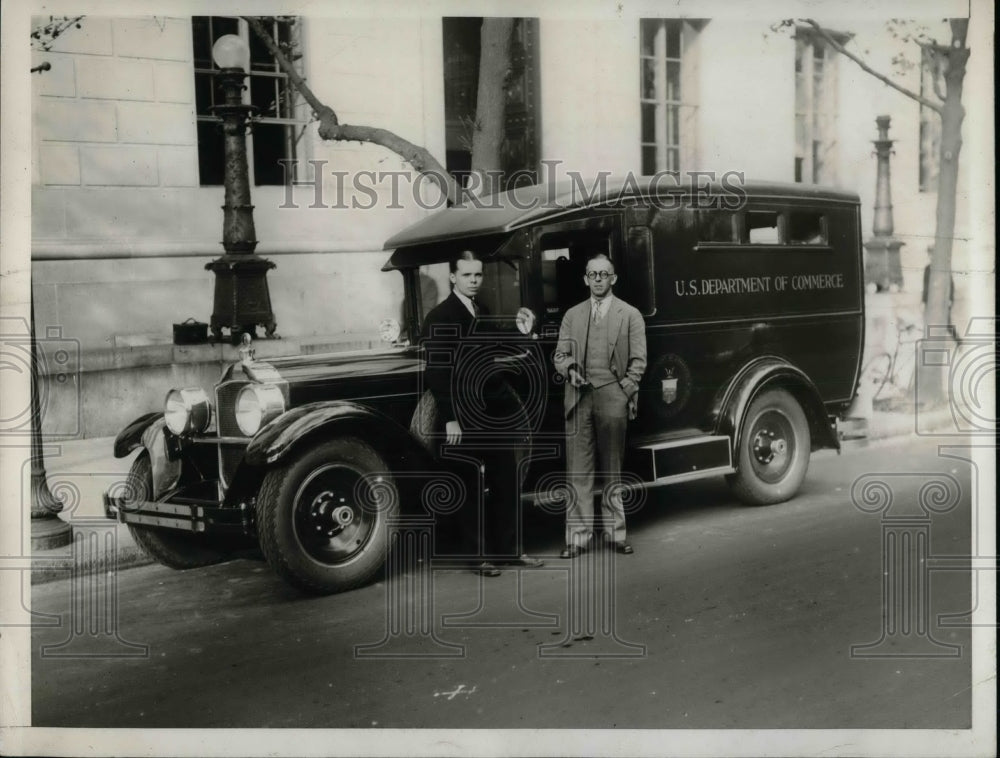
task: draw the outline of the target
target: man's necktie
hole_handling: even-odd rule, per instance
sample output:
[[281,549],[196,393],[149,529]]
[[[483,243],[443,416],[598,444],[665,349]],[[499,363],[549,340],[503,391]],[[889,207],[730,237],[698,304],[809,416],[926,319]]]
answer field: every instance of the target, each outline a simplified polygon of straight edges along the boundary
[[600,322],[602,317],[602,311],[603,301],[596,301],[594,306],[593,315],[593,322],[596,324]]
[[478,303],[476,298],[472,297],[470,300],[472,304],[473,312],[474,317],[478,317],[480,314],[480,307]]

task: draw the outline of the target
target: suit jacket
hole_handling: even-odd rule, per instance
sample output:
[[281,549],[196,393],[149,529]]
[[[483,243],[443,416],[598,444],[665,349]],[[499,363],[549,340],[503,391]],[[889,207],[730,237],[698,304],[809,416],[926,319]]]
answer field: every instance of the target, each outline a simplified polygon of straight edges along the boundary
[[[644,320],[637,309],[614,296],[608,313],[604,317],[610,319],[608,326],[609,344],[609,369],[616,378],[628,397],[634,400],[646,365],[647,356]],[[580,374],[585,376],[583,352],[586,346],[591,315],[591,298],[567,310],[562,321],[557,344],[553,357],[554,366],[567,380],[565,384],[564,410],[567,417],[579,400],[579,390],[568,381],[570,368],[576,368]]]
[[[433,308],[426,317],[422,333],[422,343],[428,351],[428,359],[425,371],[425,383],[436,400],[439,423],[443,426],[447,421],[457,420],[454,393],[460,390],[454,379],[461,345],[472,333],[476,319],[452,290],[447,298]],[[480,304],[480,315],[488,315],[485,309]]]

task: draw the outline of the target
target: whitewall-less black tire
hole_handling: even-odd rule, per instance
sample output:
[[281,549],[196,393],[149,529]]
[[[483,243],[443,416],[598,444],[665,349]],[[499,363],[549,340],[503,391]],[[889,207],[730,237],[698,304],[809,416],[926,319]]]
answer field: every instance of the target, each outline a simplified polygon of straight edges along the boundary
[[811,448],[810,430],[805,414],[798,402],[789,392],[783,389],[771,389],[761,392],[751,403],[744,420],[736,452],[736,473],[726,478],[731,488],[740,501],[753,505],[766,505],[786,501],[795,495],[804,480],[808,467]]
[[308,448],[266,474],[259,494],[257,506],[257,529],[262,552],[273,569],[288,582],[306,591],[323,594],[345,591],[369,582],[381,571],[387,555],[390,518],[399,511],[398,493],[386,462],[373,447],[358,438],[345,437],[328,440]]

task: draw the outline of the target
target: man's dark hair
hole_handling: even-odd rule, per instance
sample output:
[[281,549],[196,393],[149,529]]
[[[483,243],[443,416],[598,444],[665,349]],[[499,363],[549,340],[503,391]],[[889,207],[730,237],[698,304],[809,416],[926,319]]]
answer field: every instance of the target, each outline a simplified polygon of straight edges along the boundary
[[457,265],[460,260],[471,261],[481,261],[483,260],[477,252],[468,249],[462,251],[453,257],[449,262],[449,267],[450,273],[457,273]]

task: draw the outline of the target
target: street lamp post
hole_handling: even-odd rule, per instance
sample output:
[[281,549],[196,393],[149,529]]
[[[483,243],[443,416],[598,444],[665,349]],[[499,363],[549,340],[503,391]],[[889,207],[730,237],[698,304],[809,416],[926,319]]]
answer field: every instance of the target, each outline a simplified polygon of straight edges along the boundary
[[873,225],[873,237],[865,243],[866,253],[866,283],[873,283],[879,291],[887,291],[894,287],[901,288],[903,284],[900,257],[900,249],[904,243],[893,236],[894,229],[892,211],[890,176],[890,158],[894,141],[888,138],[890,116],[881,115],[876,118],[878,138],[874,143],[877,159],[877,175]]
[[214,306],[210,325],[214,340],[221,341],[223,329],[228,329],[233,343],[237,342],[243,333],[255,336],[257,324],[264,327],[266,336],[273,337],[276,328],[266,277],[267,271],[277,265],[254,253],[257,242],[254,226],[245,138],[247,123],[255,108],[242,102],[243,82],[247,75],[243,67],[249,55],[246,43],[237,35],[225,35],[217,40],[213,47],[213,57],[220,70],[216,76],[224,96],[223,103],[213,107],[213,112],[221,118],[224,137],[224,178],[225,196],[223,230],[224,255],[205,266],[215,274]]
[[53,549],[67,546],[73,541],[73,531],[71,526],[56,515],[64,509],[64,502],[54,496],[48,486],[42,444],[42,433],[41,428],[43,411],[39,398],[39,383],[42,379],[42,372],[39,368],[39,354],[32,292],[30,299],[31,316],[30,329],[31,384],[30,391],[31,428],[30,449],[30,477],[31,499],[30,507],[31,545],[33,551]]

